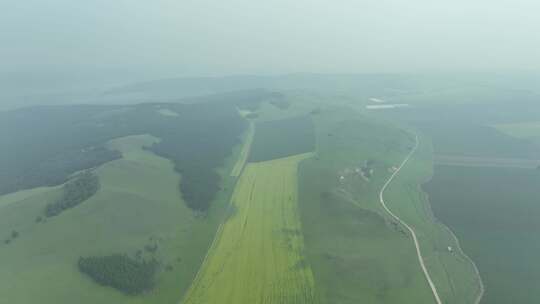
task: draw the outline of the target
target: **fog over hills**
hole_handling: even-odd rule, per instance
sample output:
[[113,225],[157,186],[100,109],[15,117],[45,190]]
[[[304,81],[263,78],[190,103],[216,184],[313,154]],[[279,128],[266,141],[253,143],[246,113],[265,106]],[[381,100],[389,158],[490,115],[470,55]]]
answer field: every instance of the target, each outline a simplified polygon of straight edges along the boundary
[[540,219],[540,1],[536,0],[271,0],[146,0],[42,0],[0,1],[0,262],[0,303],[17,304],[179,304],[523,304],[540,303]]
[[274,75],[303,72],[338,74],[351,73],[419,73],[499,71],[539,71],[540,36],[534,34],[540,29],[536,14],[540,9],[540,4],[533,0],[468,1],[460,0],[442,4],[428,0],[400,1],[361,1],[345,0],[332,5],[325,1],[293,1],[279,0],[271,2],[236,0],[221,3],[213,1],[177,1],[163,0],[144,2],[98,0],[85,3],[76,3],[67,0],[29,1],[0,3],[0,26],[4,29],[0,34],[0,103],[31,103],[70,99],[104,88],[136,82],[177,77],[243,75]]

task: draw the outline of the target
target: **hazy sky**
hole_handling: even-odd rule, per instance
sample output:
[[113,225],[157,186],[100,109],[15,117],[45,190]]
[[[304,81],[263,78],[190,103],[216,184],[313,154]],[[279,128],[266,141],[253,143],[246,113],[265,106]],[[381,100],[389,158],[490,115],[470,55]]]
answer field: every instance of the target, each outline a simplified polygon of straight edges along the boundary
[[96,0],[84,1],[62,0],[0,0],[0,69],[4,71],[41,69],[45,70],[94,69],[140,69],[152,74],[202,75],[215,74],[312,72],[417,72],[467,69],[478,70],[540,70],[540,0],[265,0]]

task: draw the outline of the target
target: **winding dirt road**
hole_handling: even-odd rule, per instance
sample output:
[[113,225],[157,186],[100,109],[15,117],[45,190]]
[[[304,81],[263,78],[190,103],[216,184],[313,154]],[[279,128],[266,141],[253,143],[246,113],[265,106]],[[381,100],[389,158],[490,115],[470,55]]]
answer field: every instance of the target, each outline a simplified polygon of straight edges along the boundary
[[384,185],[381,190],[379,194],[379,199],[381,204],[384,209],[388,214],[402,225],[408,229],[413,238],[414,244],[416,248],[417,256],[421,267],[425,277],[430,287],[435,300],[437,304],[443,304],[440,298],[435,285],[432,280],[426,267],[421,252],[418,240],[415,231],[406,223],[400,218],[390,211],[386,204],[384,200],[384,192],[388,186],[393,180],[394,178],[400,171],[413,155],[416,151],[419,145],[418,137],[416,134],[415,139],[415,145],[414,147],[400,165],[393,173]]

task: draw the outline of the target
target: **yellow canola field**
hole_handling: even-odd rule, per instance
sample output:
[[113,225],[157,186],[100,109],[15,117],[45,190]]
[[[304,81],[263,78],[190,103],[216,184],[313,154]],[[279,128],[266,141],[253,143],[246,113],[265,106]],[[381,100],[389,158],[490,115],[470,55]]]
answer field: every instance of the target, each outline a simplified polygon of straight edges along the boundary
[[303,256],[304,245],[297,203],[297,166],[300,161],[311,156],[311,152],[285,158],[256,163],[248,163],[236,186],[232,197],[230,217],[221,227],[200,271],[186,295],[183,304],[243,304],[318,303],[315,293],[313,273]]

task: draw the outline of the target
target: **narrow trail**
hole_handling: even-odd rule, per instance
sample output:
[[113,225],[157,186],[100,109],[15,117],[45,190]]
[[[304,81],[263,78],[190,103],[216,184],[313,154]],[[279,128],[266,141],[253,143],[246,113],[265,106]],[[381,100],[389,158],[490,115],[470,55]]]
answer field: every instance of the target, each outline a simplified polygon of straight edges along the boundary
[[384,192],[388,186],[393,180],[414,154],[418,148],[419,144],[418,136],[415,134],[415,145],[414,147],[400,165],[394,172],[383,186],[379,194],[379,199],[381,204],[383,208],[391,217],[397,221],[402,225],[407,228],[411,235],[412,235],[419,263],[421,267],[425,277],[430,287],[435,300],[437,304],[443,304],[439,296],[437,289],[430,276],[421,253],[420,247],[415,231],[406,223],[400,218],[390,211],[386,204],[384,200]]

